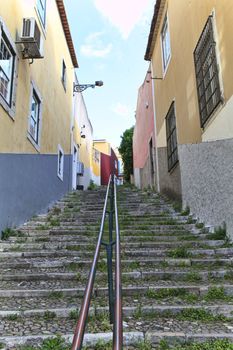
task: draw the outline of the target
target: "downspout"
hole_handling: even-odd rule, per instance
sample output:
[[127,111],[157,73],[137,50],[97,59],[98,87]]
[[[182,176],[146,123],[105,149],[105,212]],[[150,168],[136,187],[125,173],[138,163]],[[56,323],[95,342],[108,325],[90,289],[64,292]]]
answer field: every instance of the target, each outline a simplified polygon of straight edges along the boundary
[[[157,133],[156,116],[155,98],[155,81],[156,80],[152,79],[152,95],[153,107],[154,123],[155,139],[155,143],[156,161],[156,168],[157,186],[157,190],[160,194],[160,184],[159,171],[158,156],[157,139]],[[154,73],[153,69],[152,58],[150,62],[151,64],[151,76],[154,77]]]

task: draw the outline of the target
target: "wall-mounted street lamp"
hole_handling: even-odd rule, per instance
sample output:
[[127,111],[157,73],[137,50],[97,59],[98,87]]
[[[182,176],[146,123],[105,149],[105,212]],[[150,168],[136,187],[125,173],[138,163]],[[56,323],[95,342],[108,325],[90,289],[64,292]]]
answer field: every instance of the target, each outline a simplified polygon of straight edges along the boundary
[[103,81],[96,81],[95,84],[75,84],[74,82],[73,91],[74,92],[82,92],[88,88],[91,87],[91,88],[95,88],[96,86],[99,87],[103,86]]

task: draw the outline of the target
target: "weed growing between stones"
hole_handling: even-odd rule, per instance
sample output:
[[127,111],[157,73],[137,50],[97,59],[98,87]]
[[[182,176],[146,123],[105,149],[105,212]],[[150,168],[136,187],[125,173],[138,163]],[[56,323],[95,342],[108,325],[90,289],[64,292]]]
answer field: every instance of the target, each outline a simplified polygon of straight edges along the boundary
[[46,224],[40,224],[34,229],[39,230],[49,230],[50,228],[50,226]]
[[150,298],[154,298],[161,299],[169,297],[184,297],[188,292],[184,289],[179,288],[171,289],[166,288],[164,289],[158,290],[148,289],[146,293],[146,296]]
[[9,321],[17,321],[21,319],[21,317],[17,314],[12,314],[5,317],[5,319]]
[[222,287],[211,287],[208,291],[206,295],[204,296],[204,300],[209,301],[222,300],[227,301],[231,301],[232,299],[232,297],[225,294],[224,288]]
[[172,258],[189,258],[191,255],[191,253],[187,251],[188,250],[184,247],[178,247],[178,248],[168,251],[168,256]]
[[79,314],[79,310],[74,310],[70,311],[69,315],[69,319],[74,320],[78,320]]
[[35,242],[39,243],[42,242],[40,243],[45,242],[49,242],[50,241],[49,237],[39,237],[41,238],[37,238],[36,237]]
[[7,240],[11,237],[25,237],[25,235],[22,231],[18,230],[14,230],[14,229],[7,227],[9,228],[7,228],[3,230],[2,229],[1,235],[1,239],[3,240]]
[[[173,347],[171,348],[174,350],[233,350],[233,343],[226,339],[221,339],[219,340],[212,340],[202,343],[198,343],[184,344]],[[169,348],[169,346],[161,348],[158,350],[168,350]]]
[[196,223],[195,226],[197,229],[201,229],[204,228],[204,223]]
[[101,272],[106,272],[107,270],[107,264],[106,260],[100,260],[98,261],[97,270]]
[[137,349],[140,350],[152,350],[152,345],[149,341],[145,340],[146,341],[142,341],[137,344]]
[[51,226],[60,226],[60,220],[58,219],[53,219],[51,218],[49,222]]
[[184,278],[184,281],[189,282],[198,282],[202,280],[202,277],[196,272],[190,272],[186,274]]
[[71,271],[76,271],[81,268],[83,267],[81,263],[78,263],[72,262],[67,265],[67,269]]
[[182,310],[176,317],[177,319],[182,320],[199,321],[204,322],[223,321],[227,321],[228,319],[227,317],[221,314],[215,315],[214,315],[210,312],[204,309],[196,309],[189,308]]
[[181,216],[188,216],[190,213],[190,209],[188,205],[182,212],[181,210]]
[[182,203],[180,202],[174,202],[172,205],[173,209],[177,212],[181,212],[182,208]]
[[56,313],[48,310],[44,312],[44,319],[47,320],[51,320],[55,318],[56,318]]
[[66,250],[73,251],[78,251],[82,248],[80,247],[82,246],[74,245],[70,246],[72,245],[67,245],[66,248]]
[[215,228],[214,233],[212,233],[208,235],[208,239],[219,240],[224,240],[226,244],[228,241],[229,243],[229,237],[228,237],[226,229],[226,225],[224,223],[222,227],[220,226],[217,228]]
[[159,346],[158,350],[165,350],[169,349],[169,346],[166,340],[164,339],[162,339],[159,344]]
[[49,293],[48,297],[52,299],[59,299],[63,297],[63,292],[61,291],[53,291]]
[[94,316],[89,316],[88,319],[88,324],[87,322],[89,332],[91,332],[95,333],[101,331],[101,332],[105,332],[112,331],[112,326],[109,322],[109,314],[106,312],[102,312],[104,313],[100,313]]
[[54,213],[52,214],[59,215],[61,212],[61,208],[57,207],[53,207],[52,212]]
[[104,341],[100,340],[96,343],[96,345],[95,346],[90,348],[90,346],[86,347],[83,347],[83,350],[91,350],[89,349],[94,350],[112,350],[112,342],[109,342],[105,343]]

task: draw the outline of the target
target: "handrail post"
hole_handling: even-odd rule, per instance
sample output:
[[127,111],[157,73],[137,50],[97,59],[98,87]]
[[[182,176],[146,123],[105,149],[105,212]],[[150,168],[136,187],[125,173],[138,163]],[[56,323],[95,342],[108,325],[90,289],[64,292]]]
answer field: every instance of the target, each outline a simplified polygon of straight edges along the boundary
[[112,173],[111,178],[110,197],[110,201],[109,222],[109,243],[110,244],[106,245],[107,259],[108,280],[108,286],[109,306],[109,315],[110,323],[113,324],[114,320],[114,297],[113,276],[112,260],[113,232],[113,226],[114,206],[114,176]]

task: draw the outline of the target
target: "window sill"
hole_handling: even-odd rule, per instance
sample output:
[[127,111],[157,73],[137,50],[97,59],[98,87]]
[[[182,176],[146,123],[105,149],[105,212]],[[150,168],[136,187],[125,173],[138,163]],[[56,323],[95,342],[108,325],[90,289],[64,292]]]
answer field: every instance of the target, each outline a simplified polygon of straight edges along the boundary
[[30,143],[31,143],[38,153],[40,153],[40,145],[36,143],[28,131],[27,138]]
[[204,124],[205,125],[201,126],[202,133],[204,133],[206,130],[215,119],[224,106],[225,104],[223,97],[222,99],[215,108]]
[[3,98],[4,97],[0,96],[0,105],[8,115],[12,121],[15,121],[15,111],[14,107],[10,107]]
[[57,176],[63,183],[63,176],[59,174],[57,174]]

